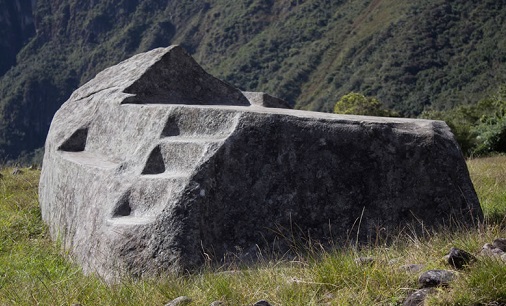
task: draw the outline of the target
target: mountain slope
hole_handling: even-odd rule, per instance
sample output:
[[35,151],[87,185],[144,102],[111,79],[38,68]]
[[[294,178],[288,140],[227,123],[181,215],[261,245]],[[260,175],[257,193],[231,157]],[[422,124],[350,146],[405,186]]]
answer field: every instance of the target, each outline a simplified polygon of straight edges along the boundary
[[42,146],[53,114],[75,88],[93,77],[97,72],[130,56],[156,47],[179,44],[186,48],[206,70],[244,90],[266,91],[292,102],[296,108],[329,111],[341,96],[351,91],[377,96],[387,106],[409,116],[418,115],[424,108],[445,109],[461,104],[473,103],[506,81],[506,2],[489,0],[480,1],[432,0],[416,3],[410,1],[380,0],[335,1],[325,0],[252,0],[237,2],[222,0],[195,1],[129,0],[112,1],[34,0],[29,5],[20,1],[0,0],[0,25],[5,26],[2,33],[0,71],[0,160],[13,158]]

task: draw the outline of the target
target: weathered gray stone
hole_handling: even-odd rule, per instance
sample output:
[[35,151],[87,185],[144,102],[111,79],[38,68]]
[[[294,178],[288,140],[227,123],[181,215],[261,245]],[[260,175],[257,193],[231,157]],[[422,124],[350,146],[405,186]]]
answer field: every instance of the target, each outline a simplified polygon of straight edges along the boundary
[[173,300],[166,304],[164,305],[167,306],[181,306],[190,304],[192,300],[189,297],[185,296],[181,296]]
[[241,91],[207,74],[180,47],[168,47],[137,55],[100,73],[92,80],[77,90],[55,115],[47,138],[39,194],[43,219],[48,223],[53,238],[60,238],[87,273],[95,272],[108,279],[126,273],[139,276],[184,271],[209,261],[217,261],[238,250],[286,250],[295,240],[345,243],[351,236],[367,243],[381,227],[388,231],[414,223],[429,227],[445,224],[450,218],[462,224],[472,224],[482,218],[482,213],[462,155],[447,125],[440,121],[338,115],[262,107],[254,103],[270,106],[265,95],[261,94],[262,101],[251,103]]
[[423,288],[416,291],[409,295],[403,303],[402,305],[405,306],[423,306],[426,298],[429,294],[433,293],[436,290],[433,288]]
[[421,264],[407,264],[399,267],[400,270],[412,273],[416,273],[421,271],[421,270],[425,268],[425,265]]
[[358,265],[370,266],[374,264],[375,262],[375,258],[373,257],[358,257],[354,259],[354,262]]
[[264,107],[273,108],[284,108],[289,109],[291,108],[288,102],[285,101],[279,98],[273,97],[265,93],[261,92],[242,92],[245,96],[250,102],[253,105]]
[[423,288],[443,286],[448,286],[450,282],[454,280],[456,276],[455,272],[447,270],[430,270],[421,274],[418,281],[421,287]]
[[506,252],[506,238],[498,238],[493,241],[493,245],[494,247],[503,251]]
[[454,247],[452,247],[448,255],[448,264],[457,269],[461,269],[473,262],[476,261],[476,257],[464,250],[459,249]]
[[504,251],[500,249],[495,247],[493,244],[487,243],[482,247],[482,248],[479,255],[485,257],[495,258],[500,259],[503,254],[504,256],[505,252]]

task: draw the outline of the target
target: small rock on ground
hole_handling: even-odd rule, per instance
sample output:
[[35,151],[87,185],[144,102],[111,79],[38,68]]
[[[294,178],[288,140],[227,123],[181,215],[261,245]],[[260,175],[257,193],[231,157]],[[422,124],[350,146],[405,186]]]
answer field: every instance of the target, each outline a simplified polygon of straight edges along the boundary
[[392,258],[394,259],[390,259],[388,262],[388,265],[394,265],[398,263],[403,258]]
[[485,305],[488,306],[506,306],[506,304],[504,303],[499,302],[495,301],[491,302],[490,302]]
[[359,257],[354,259],[354,262],[359,265],[370,265],[374,264],[375,260],[374,257]]
[[494,247],[499,249],[503,251],[504,252],[506,252],[506,238],[498,238],[493,241],[493,245]]
[[264,300],[259,300],[261,301],[257,301],[253,306],[272,306],[268,301]]
[[403,306],[423,306],[426,298],[428,294],[432,293],[436,290],[433,288],[424,288],[416,291],[409,295],[405,300],[402,305]]
[[210,306],[223,306],[225,305],[224,302],[220,301],[215,301],[211,303]]
[[332,301],[336,298],[335,294],[329,292],[329,293],[324,294],[320,300],[318,304],[319,306],[323,306],[332,305]]
[[404,271],[413,273],[420,272],[423,268],[424,270],[425,265],[421,264],[407,264],[399,267],[399,269]]
[[457,276],[454,272],[447,270],[429,270],[420,275],[418,282],[422,288],[435,287],[442,286],[446,286]]
[[481,256],[490,257],[501,257],[505,252],[498,248],[494,247],[494,245],[488,243],[484,245],[481,250],[480,253]]
[[187,305],[192,301],[191,298],[190,298],[186,296],[181,296],[173,300],[166,304],[164,305],[167,306],[178,306]]
[[473,262],[476,261],[476,257],[464,250],[452,247],[449,253],[448,262],[451,266],[457,269],[461,269]]

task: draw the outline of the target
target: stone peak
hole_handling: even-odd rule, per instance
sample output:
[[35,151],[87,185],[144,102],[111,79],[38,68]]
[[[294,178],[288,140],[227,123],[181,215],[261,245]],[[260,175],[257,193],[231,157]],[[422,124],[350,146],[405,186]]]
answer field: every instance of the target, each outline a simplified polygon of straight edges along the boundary
[[174,45],[164,48],[159,48],[137,55],[103,71],[73,94],[72,98],[76,100],[87,97],[97,92],[108,89],[119,90],[129,95],[123,100],[121,104],[175,104],[198,105],[221,105],[250,106],[250,103],[240,90],[229,84],[210,75],[180,46]]

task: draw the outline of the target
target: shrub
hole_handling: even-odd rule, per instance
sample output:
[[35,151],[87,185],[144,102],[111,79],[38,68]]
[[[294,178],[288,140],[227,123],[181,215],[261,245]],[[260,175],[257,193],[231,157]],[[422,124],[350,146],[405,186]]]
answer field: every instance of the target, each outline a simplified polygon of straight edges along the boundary
[[389,117],[398,115],[396,113],[390,110],[385,109],[380,101],[374,97],[367,97],[359,93],[352,92],[346,95],[345,95],[335,104],[334,109],[334,113],[341,114],[365,115],[372,116],[385,116]]
[[430,119],[445,120],[452,130],[461,147],[464,154],[468,156],[478,156],[487,155],[495,152],[500,153],[506,152],[506,87],[500,87],[496,94],[480,100],[476,105],[469,105],[456,107],[447,111],[434,111],[432,110],[424,111],[420,117]]

